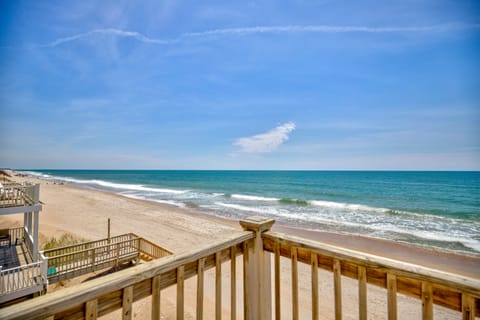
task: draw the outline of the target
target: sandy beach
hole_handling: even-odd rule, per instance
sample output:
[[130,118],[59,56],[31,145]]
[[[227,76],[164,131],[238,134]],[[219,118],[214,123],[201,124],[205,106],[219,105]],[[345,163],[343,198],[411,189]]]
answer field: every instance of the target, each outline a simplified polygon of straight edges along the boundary
[[[40,199],[44,203],[40,218],[40,240],[43,244],[48,238],[68,233],[90,240],[107,237],[107,218],[111,219],[112,235],[133,232],[170,250],[177,253],[222,237],[226,233],[240,229],[239,222],[203,215],[181,208],[129,198],[101,191],[82,189],[71,185],[55,184],[51,181],[14,177],[19,181],[29,180],[41,184]],[[464,255],[413,246],[389,241],[357,236],[303,230],[276,224],[273,230],[313,239],[323,242],[418,264],[475,278],[480,278],[480,257],[473,255]],[[330,272],[319,271],[322,319],[333,319],[333,282]],[[301,318],[310,317],[310,273],[309,266],[301,265],[299,269],[300,311]],[[357,319],[357,284],[354,280],[343,278],[344,309],[345,319]],[[369,314],[371,319],[384,319],[386,315],[386,297],[385,290],[369,285]],[[421,301],[399,295],[398,306],[400,319],[421,318]],[[172,320],[175,316],[175,288],[167,288],[162,295],[162,310],[166,310],[163,318]],[[205,292],[206,300],[205,318],[209,319],[213,312],[214,288],[214,272],[208,272],[206,276],[206,285]],[[195,280],[191,279],[186,282],[186,319],[193,319],[195,315]],[[282,295],[289,301],[290,291],[290,265],[288,260],[282,260]],[[134,307],[134,319],[145,319],[150,312],[148,299],[136,303]],[[0,217],[0,227],[20,226],[23,221],[23,215]],[[230,277],[227,264],[224,268],[224,304],[225,319],[229,316],[229,298],[226,294]],[[435,307],[435,319],[450,319],[461,315],[440,307]],[[282,318],[288,319],[292,316],[289,303],[285,303],[282,307]],[[115,314],[106,316],[112,318]]]

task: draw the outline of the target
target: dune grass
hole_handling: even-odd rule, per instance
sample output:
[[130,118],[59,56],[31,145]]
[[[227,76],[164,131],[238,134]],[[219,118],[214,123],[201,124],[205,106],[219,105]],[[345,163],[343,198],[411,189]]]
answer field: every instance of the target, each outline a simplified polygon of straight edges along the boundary
[[59,237],[58,238],[54,236],[48,239],[47,240],[43,246],[43,250],[46,250],[61,247],[67,246],[79,243],[89,241],[85,239],[84,238],[76,236],[70,233],[64,233]]

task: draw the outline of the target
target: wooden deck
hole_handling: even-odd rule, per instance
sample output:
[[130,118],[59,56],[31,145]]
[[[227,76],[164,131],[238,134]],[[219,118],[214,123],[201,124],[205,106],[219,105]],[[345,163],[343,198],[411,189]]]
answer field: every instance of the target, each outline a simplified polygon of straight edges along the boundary
[[20,214],[24,214],[24,226],[18,228],[0,229],[0,304],[6,303],[10,303],[18,298],[41,292],[45,290],[47,284],[46,269],[46,263],[38,254],[39,214],[42,208],[39,199],[39,184],[23,183],[3,183],[0,187],[0,215]]
[[5,242],[0,247],[0,304],[9,301],[25,296],[44,291],[46,289],[47,281],[45,270],[45,261],[32,262],[33,260],[27,244],[21,237],[15,237],[21,234],[19,228],[14,229],[10,229],[14,239],[11,245]]
[[[298,265],[303,262],[311,267],[311,319],[318,319],[322,313],[319,309],[318,270],[323,269],[333,273],[334,319],[341,320],[343,315],[342,298],[342,276],[358,280],[358,319],[368,319],[368,284],[384,288],[389,320],[398,319],[397,297],[400,292],[418,299],[422,307],[421,319],[430,320],[434,318],[433,305],[440,305],[458,312],[458,319],[473,320],[480,315],[480,280],[461,276],[428,268],[336,247],[305,239],[269,231],[274,221],[253,217],[240,222],[245,231],[234,232],[207,245],[160,259],[93,280],[71,288],[66,293],[59,291],[0,310],[0,319],[94,319],[118,309],[122,310],[122,319],[132,319],[132,303],[151,295],[151,318],[157,320],[161,317],[160,301],[163,289],[176,284],[176,319],[184,319],[185,280],[196,276],[197,283],[196,296],[197,319],[203,319],[205,270],[215,269],[215,319],[222,319],[222,269],[230,262],[230,284],[229,289],[231,319],[237,319],[237,300],[243,300],[243,319],[283,319],[281,304],[291,304],[291,313],[285,317],[299,320],[299,311],[304,307],[299,304],[298,289]],[[292,280],[291,294],[288,298],[280,296],[281,277],[280,258],[289,260]],[[237,255],[243,259],[242,288],[237,288]]]
[[11,246],[7,240],[0,244],[0,304],[24,296],[44,291],[48,283],[53,283],[63,280],[67,280],[96,271],[117,266],[123,263],[142,260],[150,261],[173,253],[155,244],[132,233],[104,239],[82,243],[64,247],[47,250],[39,253],[39,261],[35,262],[32,257],[31,250],[31,242],[28,237],[24,237],[25,233],[23,228],[8,229],[13,240]]
[[118,266],[123,263],[142,260],[148,261],[172,254],[171,252],[152,243],[134,234],[130,233],[109,238],[72,245],[43,251],[42,254],[48,261],[48,267],[47,276],[50,284],[63,280],[67,280],[92,272],[104,269]]
[[17,267],[31,263],[32,261],[31,257],[26,247],[23,242],[19,244],[15,245],[14,241],[11,246],[7,245],[0,245],[0,266],[3,269],[8,269]]
[[47,282],[44,271],[45,261],[40,261],[38,262],[32,263],[0,271],[0,303],[3,303],[33,294],[46,290]]

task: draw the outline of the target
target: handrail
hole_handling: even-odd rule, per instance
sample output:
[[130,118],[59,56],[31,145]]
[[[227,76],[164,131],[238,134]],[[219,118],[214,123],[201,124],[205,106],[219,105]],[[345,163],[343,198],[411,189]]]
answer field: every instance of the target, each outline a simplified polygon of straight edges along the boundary
[[[49,259],[60,259],[69,256],[79,254],[86,253],[93,250],[102,252],[101,251],[102,249],[106,249],[118,245],[124,245],[128,243],[134,242],[139,239],[137,238],[133,238],[129,239],[100,246],[97,246],[80,250],[76,251],[69,252],[53,256],[46,256]],[[45,251],[42,253],[45,255]],[[64,248],[66,247],[61,247]]]
[[120,242],[134,238],[138,238],[139,237],[131,233],[127,233],[129,234],[124,234],[112,237],[110,239],[106,238],[98,240],[90,241],[83,242],[61,247],[48,249],[43,251],[44,255],[48,257],[59,255],[55,252],[62,251],[76,252],[79,250],[75,248],[85,247],[89,247],[86,249],[97,247],[96,245],[100,243],[107,243],[107,245],[110,240],[110,243],[115,243]]
[[[37,262],[12,268],[0,270],[0,296],[5,296],[12,293],[23,290],[40,285],[46,284],[46,280],[42,271],[42,267],[44,263],[44,261]],[[42,281],[38,281],[40,276],[41,280]]]
[[[103,254],[112,251],[111,247],[112,248],[122,248],[120,249],[131,248],[136,250],[134,251],[138,251],[136,247],[131,245],[131,243],[137,242],[138,239],[130,239],[124,241],[105,245],[97,247],[94,247],[78,251],[63,254],[55,256],[47,257],[48,260],[59,260],[72,256],[85,254],[93,251],[94,252],[101,253]],[[106,250],[103,249],[108,249]]]
[[139,236],[134,233],[132,233],[130,234],[137,238],[140,238],[142,242],[144,242],[152,246],[154,246],[160,248],[165,252],[169,254],[173,254],[173,251],[167,249],[163,247],[160,247],[156,244],[144,238]]
[[34,203],[32,196],[37,185],[27,184],[11,183],[7,183],[2,185],[0,189],[0,208],[5,208],[14,206],[18,206],[33,205]]
[[139,248],[138,248],[141,253],[146,255],[152,258],[159,258],[173,254],[173,252],[169,250],[159,246],[152,242],[146,239],[139,237]]
[[14,228],[9,228],[9,234],[11,238],[12,241],[16,241],[16,239],[23,239],[25,235],[25,231],[24,227],[16,227]]
[[68,279],[80,275],[108,267],[117,266],[121,263],[130,260],[137,260],[139,257],[138,243],[139,239],[133,238],[125,241],[103,245],[105,246],[94,247],[74,252],[71,252],[47,258],[48,264],[48,279],[52,282]]
[[[363,287],[360,293],[366,298],[366,282],[388,289],[388,305],[392,318],[396,311],[396,296],[397,292],[421,299],[427,297],[430,304],[438,304],[448,308],[466,313],[465,308],[465,301],[475,301],[480,299],[480,279],[475,279],[404,262],[338,247],[302,238],[270,231],[262,234],[264,250],[274,254],[276,265],[275,270],[279,273],[279,257],[283,256],[292,260],[292,269],[296,268],[297,261],[312,265],[312,277],[314,273],[313,269],[320,268],[333,271],[335,280],[335,292],[336,312],[341,312],[340,275],[360,280],[358,285]],[[365,310],[360,312],[360,318],[366,316],[366,299],[365,301]],[[298,301],[298,296],[293,292],[294,306]],[[467,311],[479,314],[476,310]],[[279,280],[275,285],[280,286]],[[292,272],[296,275],[296,270]],[[277,300],[277,305],[281,302]]]
[[[108,313],[118,308],[111,300],[105,302],[101,297],[112,293],[120,290],[130,298],[128,304],[131,308],[131,302],[153,294],[152,300],[156,301],[161,296],[154,290],[159,290],[181,281],[182,285],[184,280],[197,274],[198,270],[197,265],[201,261],[203,271],[214,267],[218,268],[219,263],[229,260],[231,256],[223,251],[237,248],[231,251],[240,255],[243,251],[242,244],[254,238],[254,233],[246,231],[232,233],[224,238],[198,248],[181,253],[169,256],[144,264],[80,284],[80,285],[62,290],[8,307],[0,309],[0,318],[5,320],[24,319],[43,319],[59,313],[65,316],[72,313],[75,319],[83,318],[85,314],[93,313],[100,316]],[[177,291],[177,302],[183,303],[183,292]],[[160,318],[158,306],[152,304],[153,309],[152,314],[156,314]],[[133,290],[133,288],[142,285],[147,287],[143,290]],[[98,305],[104,303],[109,303],[110,307]],[[122,293],[118,299],[122,300]]]
[[31,259],[33,260],[34,242],[32,235],[30,235],[24,228],[24,240],[25,246],[27,249],[27,251]]
[[401,276],[409,277],[418,280],[422,280],[435,281],[440,285],[456,287],[471,294],[480,296],[480,279],[471,278],[425,267],[418,265],[387,258],[375,255],[347,249],[326,244],[307,239],[276,232],[269,231],[263,234],[265,250],[270,252],[274,252],[273,243],[277,242],[289,247],[314,251],[323,256],[337,259],[370,268],[388,269],[389,271]]

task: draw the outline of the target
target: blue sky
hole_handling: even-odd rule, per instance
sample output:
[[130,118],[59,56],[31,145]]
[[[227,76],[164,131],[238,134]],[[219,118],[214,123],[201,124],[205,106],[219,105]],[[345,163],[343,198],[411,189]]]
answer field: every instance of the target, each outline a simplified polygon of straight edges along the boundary
[[25,168],[172,169],[277,169],[480,170],[480,5],[477,1],[411,0],[391,1],[0,1],[0,167]]

